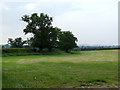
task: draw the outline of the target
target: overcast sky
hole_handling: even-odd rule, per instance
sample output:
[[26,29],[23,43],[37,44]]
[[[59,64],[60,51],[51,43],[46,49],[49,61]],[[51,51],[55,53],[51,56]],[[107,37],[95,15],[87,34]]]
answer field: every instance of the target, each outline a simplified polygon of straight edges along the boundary
[[65,31],[68,30],[72,32],[78,39],[78,44],[83,45],[83,44],[96,45],[114,45],[118,44],[118,1],[120,0],[32,0],[21,0],[19,1],[11,0],[11,2],[6,1],[8,0],[2,0],[0,4],[0,33],[2,37],[2,40],[0,40],[0,44],[4,44],[7,43],[8,38],[12,38],[23,37],[23,39],[27,39],[25,38],[30,37],[30,35],[25,35],[23,32],[24,27],[25,29],[26,23],[20,20],[21,17],[26,14],[31,15],[29,14],[36,13],[43,13],[47,14],[52,17],[53,17],[53,25],[58,27]]

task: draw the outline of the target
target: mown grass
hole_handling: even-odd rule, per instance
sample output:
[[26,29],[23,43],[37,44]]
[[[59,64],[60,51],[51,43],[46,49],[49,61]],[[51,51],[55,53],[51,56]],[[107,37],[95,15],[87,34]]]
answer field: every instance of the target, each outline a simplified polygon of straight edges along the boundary
[[3,77],[3,88],[71,88],[90,87],[117,87],[118,81],[118,51],[116,50],[103,50],[101,51],[88,51],[74,52],[77,54],[65,54],[65,53],[58,55],[59,54],[53,55],[40,55],[22,56],[15,56],[3,57]]

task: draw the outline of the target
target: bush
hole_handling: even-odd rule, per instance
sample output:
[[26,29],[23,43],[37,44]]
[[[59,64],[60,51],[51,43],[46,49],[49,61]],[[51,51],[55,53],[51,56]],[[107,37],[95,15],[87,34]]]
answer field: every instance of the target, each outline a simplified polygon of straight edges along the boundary
[[23,48],[3,48],[2,51],[3,55],[5,53],[22,53],[35,52],[36,50],[35,49]]
[[[68,53],[66,53],[57,49],[54,50],[50,52],[49,53],[47,49],[45,49],[41,52],[40,53],[37,49],[23,48],[3,48],[2,51],[2,57],[13,56],[21,56],[34,55],[61,55],[59,54],[63,55],[67,55]],[[74,54],[72,51],[71,53],[68,54]]]

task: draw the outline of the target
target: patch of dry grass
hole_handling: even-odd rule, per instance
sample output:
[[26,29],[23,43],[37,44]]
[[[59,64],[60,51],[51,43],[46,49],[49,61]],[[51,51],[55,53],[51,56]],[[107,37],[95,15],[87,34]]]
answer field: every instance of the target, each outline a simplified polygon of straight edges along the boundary
[[109,88],[107,87],[113,88],[117,88],[118,83],[118,61],[117,63],[118,57],[118,51],[116,50],[102,50],[97,51],[83,51],[76,53],[78,54],[58,55],[41,55],[21,56],[15,56],[3,57],[3,63],[2,61],[3,66],[3,70],[2,68],[3,74],[2,78],[3,84],[3,88]]
[[67,62],[65,61],[70,62],[74,62],[75,63],[82,62],[86,62],[90,61],[88,62],[95,61],[117,61],[118,59],[118,51],[116,50],[110,50],[108,51],[83,51],[82,54],[80,54],[76,56],[70,55],[72,56],[64,57],[65,56],[57,57],[52,56],[48,57],[42,57],[35,59],[28,58],[26,59],[20,59],[16,62],[18,63],[23,64],[27,63],[25,64],[30,63],[44,62],[42,61],[47,62]]

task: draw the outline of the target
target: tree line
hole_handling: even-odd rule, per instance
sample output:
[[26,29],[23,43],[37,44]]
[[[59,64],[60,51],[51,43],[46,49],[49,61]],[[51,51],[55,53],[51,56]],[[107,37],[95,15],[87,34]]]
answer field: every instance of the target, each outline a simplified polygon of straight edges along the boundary
[[26,44],[31,47],[38,48],[40,52],[44,50],[42,49],[46,49],[45,48],[49,50],[50,51],[52,51],[53,48],[58,48],[65,51],[65,52],[69,52],[72,49],[76,47],[77,47],[76,41],[77,43],[77,38],[71,33],[73,32],[67,31],[63,31],[59,28],[58,27],[54,27],[52,26],[53,18],[48,16],[47,14],[41,13],[39,15],[36,13],[34,13],[29,16],[30,15],[25,15],[21,17],[21,20],[27,23],[27,24],[24,30],[22,31],[26,34],[24,35],[31,33],[32,35],[33,36],[27,39],[28,40],[23,41],[21,37],[14,39],[14,40],[11,38],[8,39],[8,44],[10,44],[12,48],[24,48],[22,47]]

